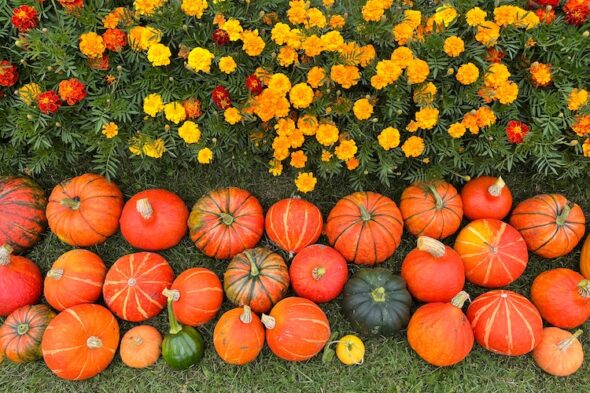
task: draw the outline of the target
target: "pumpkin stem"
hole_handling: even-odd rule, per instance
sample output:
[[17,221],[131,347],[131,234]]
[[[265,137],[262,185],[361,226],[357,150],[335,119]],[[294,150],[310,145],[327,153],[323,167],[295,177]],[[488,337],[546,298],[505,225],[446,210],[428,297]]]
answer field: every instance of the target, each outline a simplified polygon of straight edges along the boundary
[[580,329],[573,333],[571,337],[560,342],[557,346],[560,351],[566,351],[573,343],[573,342],[584,332]]
[[140,337],[142,336],[137,335],[132,338],[133,343],[137,346],[141,346],[144,342],[144,340]]
[[228,226],[232,225],[234,221],[234,217],[231,215],[227,213],[220,213],[219,216],[224,224]]
[[79,197],[76,197],[72,198],[65,198],[60,201],[60,204],[64,206],[73,210],[78,210],[80,207],[80,201]]
[[174,290],[166,288],[162,291],[162,295],[166,297],[169,300],[173,301],[178,301],[180,298],[180,294],[179,290]]
[[322,266],[318,266],[313,269],[312,274],[313,278],[317,281],[318,281],[325,275],[326,271],[326,269]]
[[379,288],[375,288],[371,293],[371,296],[374,302],[385,302],[386,298],[385,297],[385,289],[382,287],[377,287]]
[[64,269],[59,268],[57,269],[52,269],[47,273],[47,277],[50,278],[57,280],[59,280],[63,277],[64,273]]
[[88,348],[93,349],[97,349],[102,347],[102,342],[99,337],[94,336],[92,336],[88,338],[86,343]]
[[250,307],[245,305],[244,307],[243,305],[243,311],[241,315],[240,316],[240,321],[245,324],[247,324],[251,323],[252,319],[252,314],[251,309]]
[[558,226],[562,226],[566,223],[567,219],[568,218],[571,211],[572,205],[568,202],[556,219],[556,222]]
[[262,314],[261,321],[264,325],[266,328],[271,330],[275,328],[276,322],[275,318],[265,314]]
[[430,192],[433,196],[435,200],[435,204],[436,210],[441,210],[444,206],[444,202],[442,198],[436,189],[435,185],[429,184],[428,183],[427,187]]
[[586,298],[590,298],[590,280],[586,279],[584,279],[578,283],[578,290],[580,295]]
[[451,301],[451,304],[456,307],[460,309],[462,308],[465,302],[466,301],[470,299],[470,297],[468,293],[464,291],[460,291]]
[[181,330],[182,332],[182,326],[177,320],[174,313],[172,305],[173,303],[172,295],[171,297],[168,297],[167,304],[167,309],[169,321],[170,329],[169,328],[169,333],[173,335],[178,334]]
[[502,177],[498,177],[495,183],[488,188],[488,193],[494,197],[499,197],[501,194],[503,190],[506,185]]
[[0,246],[0,266],[5,266],[9,264],[10,262],[10,255],[11,255],[13,251],[13,247],[8,244],[3,244],[5,245]]
[[18,335],[22,335],[21,336],[25,334],[29,331],[29,324],[25,323],[21,324],[20,323],[17,327],[17,331]]
[[260,272],[255,260],[253,258],[249,258],[250,260],[250,276],[256,277],[257,276],[261,273]]
[[152,217],[153,211],[153,209],[148,199],[149,198],[143,198],[136,201],[136,210],[139,212],[143,219],[148,220]]
[[439,258],[443,257],[446,253],[446,249],[445,245],[441,242],[435,239],[431,238],[427,236],[420,236],[417,241],[417,249],[424,251],[430,254],[435,258]]
[[361,219],[363,222],[367,222],[371,220],[372,219],[372,215],[368,212],[365,206],[361,205],[359,205],[359,207],[361,215]]

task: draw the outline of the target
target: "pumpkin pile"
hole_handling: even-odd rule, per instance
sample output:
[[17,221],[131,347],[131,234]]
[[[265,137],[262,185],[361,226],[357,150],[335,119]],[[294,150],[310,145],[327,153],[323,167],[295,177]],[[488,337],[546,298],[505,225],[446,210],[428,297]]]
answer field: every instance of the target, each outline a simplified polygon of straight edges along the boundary
[[[236,366],[255,361],[266,343],[273,354],[286,361],[307,361],[335,342],[337,355],[345,365],[362,364],[366,348],[358,336],[348,335],[331,343],[331,325],[320,305],[342,296],[342,309],[352,328],[363,336],[393,335],[406,328],[409,346],[425,361],[438,367],[455,365],[467,357],[475,344],[500,355],[518,356],[530,353],[540,368],[553,375],[566,376],[576,372],[584,360],[579,331],[569,332],[590,319],[590,240],[585,240],[579,273],[566,267],[544,271],[532,283],[530,298],[503,288],[520,278],[528,265],[529,251],[548,259],[569,254],[585,235],[585,217],[580,207],[559,194],[539,195],[521,202],[512,211],[512,195],[502,178],[482,177],[468,181],[460,191],[445,181],[415,182],[402,193],[400,207],[390,198],[374,192],[356,192],[339,200],[324,220],[320,209],[310,202],[297,197],[279,200],[265,214],[259,201],[247,191],[233,187],[211,191],[197,201],[190,212],[181,197],[165,189],[144,190],[123,203],[123,194],[116,185],[98,174],[84,174],[56,185],[47,201],[43,190],[29,178],[0,177],[0,316],[6,318],[0,330],[0,354],[16,364],[42,359],[58,377],[69,380],[83,380],[99,374],[110,365],[118,349],[124,364],[135,369],[152,366],[161,356],[172,369],[183,370],[201,361],[207,345],[198,328],[218,318],[225,297],[236,307],[222,314],[214,325],[212,346],[222,360]],[[138,251],[107,265],[99,255],[81,248],[63,253],[44,276],[34,262],[19,254],[34,246],[47,225],[62,242],[80,248],[101,244],[118,231]],[[203,255],[228,262],[222,279],[205,267],[192,267],[176,276],[170,262],[155,252],[176,246],[187,233]],[[417,246],[404,257],[400,275],[378,266],[391,257],[400,244],[404,228],[417,238]],[[118,319],[142,324],[166,310],[170,329],[163,335],[151,325],[139,324],[121,336]],[[471,300],[465,289],[465,282],[489,290]],[[258,245],[265,233],[276,248]],[[458,232],[452,247],[442,241]],[[348,262],[358,266],[350,279]],[[329,245],[317,244],[323,232]],[[424,303],[414,310],[413,301]],[[42,294],[48,305],[39,303]],[[470,221],[461,228],[464,217]]]

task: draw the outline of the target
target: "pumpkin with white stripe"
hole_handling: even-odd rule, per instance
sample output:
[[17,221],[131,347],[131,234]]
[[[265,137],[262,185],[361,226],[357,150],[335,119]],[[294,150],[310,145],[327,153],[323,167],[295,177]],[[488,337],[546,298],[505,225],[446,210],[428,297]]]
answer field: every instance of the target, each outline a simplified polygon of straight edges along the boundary
[[170,288],[163,291],[163,293],[167,298],[172,300],[172,305],[176,318],[181,324],[191,326],[197,326],[202,325],[214,318],[221,307],[223,300],[223,290],[221,282],[216,274],[209,269],[197,267],[189,269],[181,273],[175,280]]
[[528,252],[526,243],[520,233],[510,225],[495,219],[480,219],[470,223],[462,229],[456,239],[454,247],[463,260],[467,280],[476,285],[488,288],[497,288],[505,286],[513,282],[522,275],[528,265]]
[[107,274],[103,288],[103,296],[106,304],[113,313],[122,319],[133,322],[142,322],[157,315],[165,308],[167,298],[162,294],[163,290],[171,286],[174,278],[173,270],[165,259],[158,254],[147,252],[141,252],[121,257],[112,265]]
[[517,356],[531,352],[540,342],[542,338],[543,326],[541,316],[535,306],[525,297],[517,293],[506,290],[493,290],[478,296],[470,305],[466,314],[472,325],[475,338],[479,345],[488,350],[502,355]]
[[91,378],[105,370],[114,358],[119,342],[120,333],[118,323],[116,319],[109,310],[99,305],[91,304],[81,304],[61,312],[49,323],[42,340],[42,350],[44,360],[48,368],[60,378],[68,380],[83,380]]
[[264,327],[258,316],[251,311],[250,307],[245,306],[240,308],[235,308],[224,313],[220,318],[215,327],[213,336],[214,348],[221,359],[227,363],[237,365],[242,365],[255,360],[263,348],[265,340],[265,332]]

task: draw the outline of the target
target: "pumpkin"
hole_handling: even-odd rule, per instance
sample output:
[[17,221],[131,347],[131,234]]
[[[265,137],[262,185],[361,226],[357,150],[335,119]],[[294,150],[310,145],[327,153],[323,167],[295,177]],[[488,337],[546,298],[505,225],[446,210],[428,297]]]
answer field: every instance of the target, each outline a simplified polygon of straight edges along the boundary
[[513,282],[521,276],[528,264],[528,253],[526,243],[518,231],[511,226],[501,221],[494,219],[481,219],[470,223],[462,229],[456,239],[454,248],[461,257],[465,267],[465,274],[468,281],[476,285],[488,288],[497,288],[505,286]]
[[310,300],[297,297],[289,297],[280,301],[274,306],[269,315],[263,315],[261,319],[266,328],[266,339],[269,347],[276,356],[286,361],[304,361],[310,359],[319,353],[327,343],[331,335],[330,324],[322,309]]
[[0,245],[0,316],[7,316],[20,307],[37,303],[41,294],[43,281],[40,269],[34,262],[27,258],[20,256],[11,255],[12,248],[9,244]]
[[415,236],[426,236],[437,239],[443,239],[453,234],[458,230],[462,220],[463,214],[463,206],[461,198],[455,188],[449,183],[442,181],[433,181],[431,182],[421,182],[415,183],[408,187],[404,190],[401,197],[400,208],[407,230]]
[[554,258],[566,255],[571,252],[583,237],[585,230],[585,219],[583,211],[578,205],[567,200],[562,194],[545,194],[536,196],[520,203],[513,211],[510,222],[522,235],[527,244],[529,250],[536,254],[545,258]]
[[34,246],[38,241],[46,225],[45,209],[47,204],[47,200],[44,191],[32,180],[28,178],[18,177],[0,177],[0,245],[6,244],[12,247],[15,253],[19,253]]
[[474,341],[474,335],[469,321],[461,309],[469,296],[466,292],[461,291],[449,302],[444,303],[438,302],[426,304],[420,307],[413,315],[408,324],[407,336],[410,347],[425,361],[438,367],[449,366],[459,363],[468,356],[472,349]]
[[409,320],[412,301],[411,294],[407,291],[405,281],[400,277],[383,268],[376,268],[372,269],[361,269],[346,283],[343,293],[343,311],[355,330],[367,335],[392,335],[406,326]]
[[557,327],[569,329],[577,327],[581,325],[590,318],[590,281],[586,279],[580,274],[572,270],[564,268],[559,268],[543,272],[535,278],[531,287],[531,299],[539,311],[543,319],[552,325]]
[[469,220],[486,219],[496,219],[501,220],[508,215],[512,206],[512,194],[501,177],[482,176],[468,181],[463,187],[461,191],[461,196],[464,214]]
[[21,307],[9,315],[0,329],[0,352],[3,352],[8,359],[17,364],[34,361],[42,357],[41,346],[41,340],[48,324],[55,317],[55,313],[46,305],[38,304],[40,305],[29,305]]
[[214,345],[216,352],[224,362],[236,365],[242,365],[255,360],[263,348],[265,340],[265,330],[260,319],[256,314],[252,313],[250,307],[246,306],[240,308],[235,308],[224,313],[216,324],[213,335]]
[[341,293],[348,278],[348,267],[346,261],[341,254],[332,248],[327,246],[316,244],[307,247],[300,251],[292,261],[289,271],[290,279],[294,290],[298,296],[306,298],[316,303],[323,303],[331,301]]
[[329,214],[326,226],[326,234],[331,245],[343,255],[345,259],[355,264],[371,266],[383,262],[393,255],[400,243],[403,229],[403,222],[401,214],[395,202],[383,195],[372,192],[356,192],[339,200]]
[[281,256],[265,248],[255,248],[236,255],[230,262],[224,275],[224,288],[228,299],[238,306],[249,306],[255,312],[260,313],[267,312],[280,300],[284,297],[288,289],[290,280],[287,266]]
[[186,233],[187,229],[186,223],[189,215],[188,208],[180,197],[174,193],[163,189],[150,189],[135,194],[124,206],[120,220],[121,234],[133,247],[144,250],[153,251],[164,250],[176,246],[182,239]]
[[539,343],[542,337],[543,324],[540,314],[533,304],[525,297],[512,291],[502,290],[493,290],[479,296],[468,306],[467,317],[471,322],[475,338],[479,345],[488,350],[502,355],[517,356],[525,354],[533,350]]
[[548,327],[543,330],[542,340],[532,353],[533,358],[536,364],[544,371],[551,375],[563,377],[574,374],[582,365],[584,360],[584,353],[582,345],[578,339],[582,332],[581,330],[576,331],[574,334],[556,327]]
[[446,303],[451,301],[455,295],[463,289],[465,278],[464,266],[461,257],[450,247],[433,238],[422,236],[418,238],[417,248],[408,253],[402,264],[401,275],[405,281],[409,292],[416,299],[423,302],[439,302]]
[[162,342],[162,355],[165,362],[172,368],[176,370],[184,370],[200,362],[204,354],[204,340],[200,333],[193,327],[180,324],[175,317],[174,311],[172,307],[172,299],[168,297],[167,306],[169,325],[169,333],[166,334]]
[[76,249],[67,252],[62,255],[56,260],[46,276],[44,286],[44,295],[48,303],[56,310],[61,311],[78,304],[93,303],[99,299],[102,293],[102,288],[106,273],[106,268],[101,258],[92,252],[82,249]]
[[345,365],[359,365],[364,362],[365,346],[362,340],[358,337],[354,335],[346,335],[339,340],[336,346],[336,354],[339,360]]
[[127,366],[133,368],[146,368],[156,363],[160,356],[161,352],[162,337],[159,331],[153,327],[148,325],[141,325],[134,327],[124,334],[120,346],[120,353],[123,363]]
[[94,377],[107,368],[114,358],[119,342],[119,327],[116,319],[109,310],[99,305],[91,304],[81,304],[67,309],[58,314],[49,324],[43,337],[41,346],[44,360],[48,368],[60,378],[68,380],[83,380]]
[[96,174],[85,174],[65,181],[56,186],[50,195],[46,213],[50,228],[60,240],[72,246],[85,247],[101,244],[118,230],[120,217],[123,205],[123,198],[120,189],[113,183],[109,181],[104,177]]
[[223,290],[221,282],[216,274],[212,271],[208,269],[199,267],[189,269],[181,273],[174,281],[170,289],[165,289],[163,293],[167,298],[172,299],[172,306],[177,320],[182,324],[190,326],[197,326],[202,325],[214,318],[221,307],[223,300]]
[[269,208],[266,214],[265,225],[266,232],[271,241],[275,243],[281,249],[289,253],[291,257],[307,246],[316,242],[320,237],[323,227],[323,219],[320,210],[312,203],[300,198],[291,198],[278,201]]
[[188,224],[191,238],[197,247],[206,255],[218,259],[229,259],[245,250],[256,246],[262,237],[264,230],[264,216],[262,207],[259,201],[246,190],[232,187],[212,191],[198,200],[193,207],[189,217]]
[[588,236],[585,241],[582,248],[580,258],[580,270],[583,276],[587,278],[590,278],[590,236]]
[[120,318],[132,322],[141,322],[158,315],[166,305],[166,297],[162,294],[163,290],[171,286],[174,278],[173,270],[165,259],[158,254],[146,252],[124,255],[112,265],[106,276],[103,288],[104,301],[111,311]]

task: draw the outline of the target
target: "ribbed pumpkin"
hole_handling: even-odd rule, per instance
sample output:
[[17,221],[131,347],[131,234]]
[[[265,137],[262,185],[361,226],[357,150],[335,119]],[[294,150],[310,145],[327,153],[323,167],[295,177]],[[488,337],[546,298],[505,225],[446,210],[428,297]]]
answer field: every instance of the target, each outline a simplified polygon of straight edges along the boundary
[[541,342],[534,350],[532,354],[535,363],[543,370],[549,374],[562,377],[568,376],[575,373],[582,366],[584,359],[584,352],[583,347],[578,338],[582,333],[580,329],[573,334],[567,331],[554,327],[548,327],[543,330],[543,334]]
[[576,204],[569,201],[561,194],[545,194],[536,196],[520,203],[513,211],[510,222],[516,229],[520,231],[526,242],[529,250],[540,256],[547,258],[554,258],[566,255],[571,252],[583,237],[585,230],[586,221],[582,209]]
[[289,297],[282,300],[274,306],[269,315],[262,315],[262,321],[266,328],[266,339],[269,347],[276,356],[286,361],[304,361],[310,359],[319,353],[327,343],[331,335],[330,324],[322,309],[310,300],[297,297]]
[[115,355],[119,342],[119,327],[116,319],[109,310],[99,305],[89,304],[81,304],[68,309],[60,313],[49,323],[42,340],[42,347],[43,357],[47,367],[59,377],[68,380],[83,380],[94,377],[108,367]]
[[300,198],[291,198],[278,201],[269,208],[266,215],[265,224],[266,233],[272,242],[292,256],[297,253],[305,247],[316,242],[320,237],[323,227],[323,219],[320,210],[312,203]]
[[122,319],[133,322],[142,322],[157,315],[165,308],[167,298],[162,294],[163,290],[170,287],[174,279],[174,272],[166,260],[158,254],[146,252],[124,255],[112,265],[106,276],[103,288],[103,296],[106,304],[113,313]]
[[7,244],[12,247],[15,253],[19,253],[30,248],[37,243],[46,225],[46,219],[45,212],[47,201],[44,191],[32,180],[28,178],[18,177],[0,177],[0,245]]
[[331,245],[349,261],[361,265],[367,265],[371,266],[383,262],[393,255],[400,243],[403,229],[403,222],[401,214],[395,202],[383,195],[372,192],[358,192],[347,196],[338,201],[328,216],[326,227],[326,234]]
[[414,313],[409,322],[407,332],[408,341],[411,348],[425,361],[438,367],[449,366],[459,363],[470,353],[474,342],[474,337],[470,322],[462,311],[463,306],[469,295],[462,291],[455,296],[451,302],[444,303],[440,302],[430,303],[422,306]]
[[451,247],[447,246],[435,239],[427,237],[418,237],[417,248],[408,253],[402,264],[401,275],[406,282],[407,288],[414,298],[423,302],[439,302],[446,303],[451,301],[455,295],[463,289],[465,278],[465,273],[462,259]]
[[339,252],[328,246],[316,244],[307,247],[300,251],[293,260],[289,269],[290,280],[294,290],[298,296],[306,298],[316,303],[323,303],[331,301],[341,293],[348,278],[348,267],[346,261]]
[[531,299],[539,311],[542,317],[549,323],[557,327],[569,329],[577,327],[581,325],[590,318],[590,281],[575,271],[565,268],[559,268],[543,272],[535,278],[531,287]]
[[236,365],[242,365],[255,360],[263,348],[265,340],[265,332],[264,327],[258,316],[252,312],[248,305],[241,308],[235,308],[224,313],[220,318],[215,327],[213,335],[214,346],[217,353],[224,362]]
[[459,228],[463,215],[463,206],[461,198],[455,188],[449,183],[442,181],[433,181],[431,182],[421,182],[415,183],[408,187],[404,190],[401,197],[400,208],[407,230],[412,234],[416,236],[426,236],[438,239],[443,239],[455,233]]
[[583,276],[587,278],[590,278],[590,236],[588,236],[585,241],[582,248],[580,258],[580,270]]
[[456,239],[454,247],[462,259],[465,267],[465,274],[468,281],[476,285],[488,288],[497,288],[505,286],[513,282],[521,276],[528,264],[528,253],[526,243],[518,231],[504,222],[494,219],[483,219],[473,221],[463,228]]
[[65,181],[56,186],[50,195],[46,213],[50,229],[64,242],[75,247],[86,247],[101,244],[118,230],[120,217],[123,205],[123,198],[120,189],[113,183],[109,181],[104,177],[96,174],[85,174]]
[[493,290],[477,297],[470,305],[467,311],[467,316],[471,322],[475,338],[479,345],[488,350],[502,355],[517,356],[525,354],[533,350],[540,343],[542,336],[543,324],[540,314],[533,304],[525,297],[514,292],[505,290]]
[[249,249],[235,256],[230,262],[224,275],[224,288],[228,299],[238,306],[248,306],[257,313],[267,312],[280,300],[285,296],[290,283],[288,268],[281,256],[265,248]]
[[48,324],[55,317],[55,313],[45,304],[23,306],[11,313],[0,328],[0,352],[3,352],[8,359],[17,364],[21,363],[34,361],[42,357],[41,346],[41,340]]
[[0,245],[0,316],[7,316],[20,307],[37,303],[42,291],[43,280],[40,269],[34,262],[27,258],[20,256],[11,255],[12,247],[8,245]]
[[177,320],[184,325],[193,326],[197,326],[202,325],[214,318],[221,307],[223,300],[223,290],[221,282],[216,274],[212,271],[208,269],[199,267],[189,269],[181,273],[174,281],[170,289],[164,289],[164,295],[173,301],[172,306]]
[[78,304],[94,303],[100,298],[106,273],[106,268],[101,258],[92,252],[82,249],[77,249],[66,252],[57,259],[47,274],[44,285],[44,295],[48,303],[56,310],[61,311]]
[[153,327],[148,325],[141,325],[134,327],[125,333],[121,341],[120,348],[121,359],[126,366],[133,368],[146,368],[156,363],[159,358],[161,353],[162,337],[159,331]]
[[188,222],[191,238],[195,244],[205,255],[219,259],[229,259],[245,250],[256,246],[262,237],[264,230],[264,216],[262,207],[259,201],[247,191],[239,188],[231,187],[215,190],[205,195],[196,202],[191,211]]
[[182,239],[186,233],[187,229],[186,223],[189,215],[188,208],[180,197],[174,193],[163,189],[150,189],[135,194],[124,206],[120,220],[121,232],[123,236],[132,246],[144,250],[153,251],[164,250],[176,246]]
[[480,176],[469,181],[462,187],[461,196],[464,214],[469,220],[484,219],[496,219],[501,220],[508,215],[512,206],[512,194],[501,177]]

